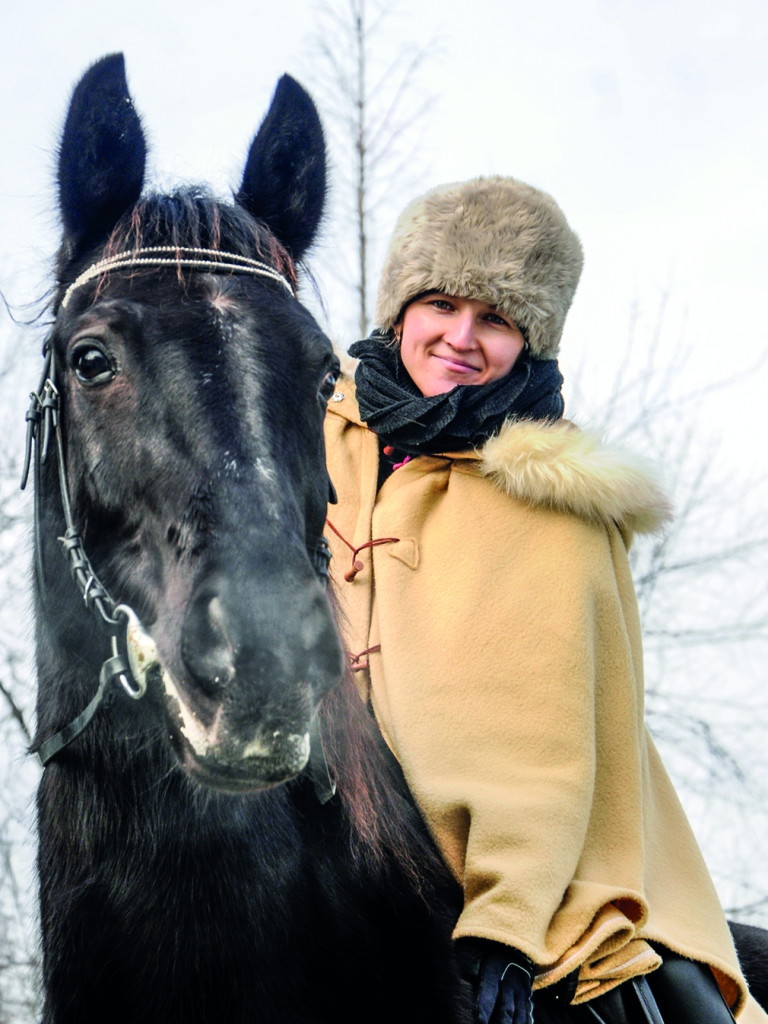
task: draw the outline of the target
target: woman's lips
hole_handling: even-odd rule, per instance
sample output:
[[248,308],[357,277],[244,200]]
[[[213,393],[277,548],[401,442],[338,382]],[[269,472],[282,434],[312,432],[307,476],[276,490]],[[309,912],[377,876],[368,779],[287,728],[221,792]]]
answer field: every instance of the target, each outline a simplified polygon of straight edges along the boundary
[[437,359],[444,367],[454,373],[463,374],[478,373],[480,368],[470,364],[451,357],[444,356],[434,353],[433,358]]

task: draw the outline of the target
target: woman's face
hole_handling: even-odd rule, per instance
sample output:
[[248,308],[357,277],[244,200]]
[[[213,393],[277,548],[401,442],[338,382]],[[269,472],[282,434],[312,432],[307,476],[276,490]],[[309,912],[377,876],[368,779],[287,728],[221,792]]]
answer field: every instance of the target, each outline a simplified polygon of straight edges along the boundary
[[524,337],[514,321],[483,301],[433,292],[416,299],[406,307],[401,323],[402,330],[400,351],[403,364],[409,375],[424,396],[435,396],[449,391],[459,384],[480,385],[499,379],[509,373],[524,346]]

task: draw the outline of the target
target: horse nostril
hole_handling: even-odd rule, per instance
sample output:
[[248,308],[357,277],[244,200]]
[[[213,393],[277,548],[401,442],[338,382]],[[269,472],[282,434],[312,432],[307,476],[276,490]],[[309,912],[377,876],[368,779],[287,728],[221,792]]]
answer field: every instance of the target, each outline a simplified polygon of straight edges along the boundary
[[194,600],[188,612],[182,635],[182,657],[191,675],[206,693],[214,694],[231,681],[235,674],[235,651],[227,629],[226,618],[219,595],[201,594]]
[[203,697],[202,705],[210,713],[213,704],[226,704],[226,716],[236,715],[236,708],[284,702],[286,690],[299,685],[319,698],[343,671],[343,655],[326,596],[314,579],[296,579],[288,573],[256,574],[248,563],[239,573],[242,555],[230,577],[218,566],[211,568],[190,597],[182,630],[181,656],[191,684],[189,698]]

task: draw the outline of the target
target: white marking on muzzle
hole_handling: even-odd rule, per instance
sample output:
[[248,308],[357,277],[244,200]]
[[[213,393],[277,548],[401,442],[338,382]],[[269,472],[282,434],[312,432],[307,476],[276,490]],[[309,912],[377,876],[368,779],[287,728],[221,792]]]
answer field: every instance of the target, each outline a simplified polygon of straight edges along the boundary
[[[275,730],[270,738],[271,742],[266,742],[262,739],[256,738],[243,748],[242,752],[243,758],[259,757],[264,758],[273,756],[275,745],[281,741],[282,734],[281,730]],[[309,758],[310,740],[310,734],[307,732],[303,734],[289,734],[285,737],[284,744],[293,748],[297,760],[301,759],[305,760]]]
[[146,631],[135,613],[128,606],[123,606],[128,619],[126,643],[130,668],[137,681],[146,681],[150,675],[160,674],[165,692],[171,699],[181,719],[181,731],[198,757],[205,756],[211,745],[211,738],[218,730],[216,720],[210,733],[192,711],[187,707],[170,675],[163,666],[154,640]]
[[[128,618],[126,641],[129,664],[135,679],[146,684],[148,677],[160,675],[164,689],[179,717],[181,723],[180,730],[197,757],[205,758],[224,741],[222,721],[223,711],[220,707],[208,729],[183,700],[180,692],[170,675],[163,666],[154,640],[146,631],[135,612],[127,606],[121,606]],[[310,733],[284,735],[280,729],[273,731],[269,737],[255,737],[238,751],[239,759],[274,757],[277,747],[292,748],[296,761],[305,761],[309,758],[310,742]]]

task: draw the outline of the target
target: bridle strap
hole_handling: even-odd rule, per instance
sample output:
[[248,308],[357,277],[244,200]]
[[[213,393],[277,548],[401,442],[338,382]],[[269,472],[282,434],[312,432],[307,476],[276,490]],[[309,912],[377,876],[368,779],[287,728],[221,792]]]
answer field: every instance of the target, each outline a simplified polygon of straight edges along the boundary
[[243,255],[213,249],[166,246],[157,246],[125,251],[108,256],[87,267],[66,290],[60,304],[60,309],[66,308],[72,294],[86,283],[113,270],[148,267],[169,266],[216,272],[243,273],[270,279],[283,285],[291,295],[295,294],[294,287],[287,277],[270,265]]
[[326,759],[318,715],[314,714],[310,729],[310,750],[307,771],[318,800],[322,804],[326,803],[336,794],[336,783],[332,776]]
[[111,635],[122,623],[112,615],[116,604],[96,575],[84,550],[80,531],[76,528],[72,514],[66,474],[63,437],[60,418],[60,397],[55,382],[56,371],[53,346],[47,342],[44,352],[45,360],[44,371],[39,390],[30,394],[30,406],[27,412],[27,436],[24,468],[22,473],[21,488],[25,489],[31,463],[34,458],[35,475],[34,527],[38,584],[42,594],[45,590],[42,557],[40,499],[42,484],[41,470],[49,454],[52,435],[55,445],[59,491],[65,526],[64,536],[59,538],[70,564],[71,571],[86,606],[95,613]]
[[30,393],[31,402],[26,415],[27,425],[26,451],[21,483],[22,490],[26,487],[31,466],[34,461],[34,534],[35,564],[39,591],[44,600],[45,593],[40,502],[42,490],[42,468],[48,456],[52,434],[54,439],[61,504],[65,522],[65,535],[59,538],[70,564],[70,569],[86,606],[94,613],[111,638],[112,654],[102,664],[97,692],[85,709],[62,729],[39,746],[37,753],[43,767],[85,730],[106,698],[109,686],[116,678],[133,699],[140,699],[146,691],[146,684],[135,680],[126,659],[119,649],[120,644],[124,644],[125,615],[116,613],[116,604],[96,575],[83,548],[81,535],[74,525],[67,483],[62,432],[61,428],[59,392],[55,384],[55,362],[52,345],[47,343],[44,353],[44,368],[38,391]]
[[41,452],[41,429],[43,417],[42,394],[50,373],[51,357],[51,348],[47,344],[44,350],[44,368],[38,389],[30,394],[31,401],[26,414],[27,423],[24,466],[22,471],[21,490],[25,490],[34,454],[35,478],[33,492],[33,521],[35,569],[39,590],[43,591],[43,571],[42,564],[39,503],[41,490],[41,466],[45,456]]
[[99,679],[99,685],[95,695],[84,710],[65,727],[41,744],[37,752],[41,764],[44,768],[55,756],[81,734],[90,723],[106,697],[109,685],[114,678],[130,672],[127,662],[119,655],[115,655],[104,662],[101,669]]

